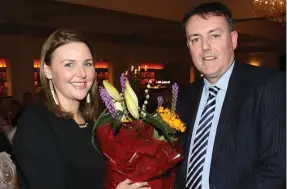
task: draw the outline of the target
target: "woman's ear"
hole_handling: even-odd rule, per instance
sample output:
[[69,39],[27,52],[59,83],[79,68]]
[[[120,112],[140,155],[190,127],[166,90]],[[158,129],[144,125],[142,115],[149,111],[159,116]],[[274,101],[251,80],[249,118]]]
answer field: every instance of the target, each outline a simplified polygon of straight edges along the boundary
[[50,66],[48,66],[45,62],[44,64],[44,71],[45,75],[47,78],[48,79],[52,79],[51,69]]

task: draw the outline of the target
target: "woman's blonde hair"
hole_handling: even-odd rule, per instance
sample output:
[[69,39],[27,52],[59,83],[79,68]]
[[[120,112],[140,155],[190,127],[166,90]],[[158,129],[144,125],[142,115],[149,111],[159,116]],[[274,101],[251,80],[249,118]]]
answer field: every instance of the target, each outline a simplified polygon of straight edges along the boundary
[[[94,58],[93,50],[91,46],[80,32],[73,30],[66,30],[60,29],[53,32],[48,38],[45,42],[42,47],[40,69],[40,78],[42,86],[43,91],[45,96],[45,103],[49,110],[54,113],[58,116],[64,118],[69,119],[73,118],[72,112],[65,112],[61,106],[56,104],[51,92],[49,84],[49,80],[46,76],[44,70],[44,65],[50,66],[53,53],[58,47],[74,42],[79,42],[83,43],[87,45],[91,53],[93,58]],[[95,121],[97,116],[98,104],[98,94],[97,83],[96,78],[89,92],[90,98],[90,103],[86,103],[86,99],[83,99],[80,103],[80,110],[83,116],[86,121]]]

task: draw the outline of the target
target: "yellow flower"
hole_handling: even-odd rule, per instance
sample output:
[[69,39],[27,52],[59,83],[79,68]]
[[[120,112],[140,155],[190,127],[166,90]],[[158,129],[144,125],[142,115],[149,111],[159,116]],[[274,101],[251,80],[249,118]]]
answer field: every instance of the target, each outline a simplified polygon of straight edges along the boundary
[[161,105],[158,109],[158,112],[162,113],[164,109]]
[[124,123],[130,122],[132,121],[127,118],[125,116],[124,119],[121,121]]
[[157,110],[162,119],[172,128],[173,128],[181,132],[184,132],[186,129],[186,127],[183,122],[182,122],[177,114],[173,112],[169,109],[168,108],[164,109],[163,107],[159,107]]

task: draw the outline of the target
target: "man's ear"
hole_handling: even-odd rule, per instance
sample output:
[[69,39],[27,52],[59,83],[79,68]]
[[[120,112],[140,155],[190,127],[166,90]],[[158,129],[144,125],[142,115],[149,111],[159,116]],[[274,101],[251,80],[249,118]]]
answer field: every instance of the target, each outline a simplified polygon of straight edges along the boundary
[[232,31],[231,34],[231,38],[234,51],[235,50],[237,46],[238,34],[236,31]]
[[44,71],[45,75],[47,78],[48,79],[52,79],[51,69],[50,66],[48,66],[45,62],[44,64]]

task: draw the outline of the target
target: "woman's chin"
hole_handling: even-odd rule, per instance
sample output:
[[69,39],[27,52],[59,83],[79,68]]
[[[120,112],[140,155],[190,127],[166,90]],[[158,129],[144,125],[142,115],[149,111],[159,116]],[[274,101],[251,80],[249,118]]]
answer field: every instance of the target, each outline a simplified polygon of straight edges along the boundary
[[74,99],[78,100],[79,101],[84,100],[86,98],[87,94],[77,94],[79,95],[74,95]]

